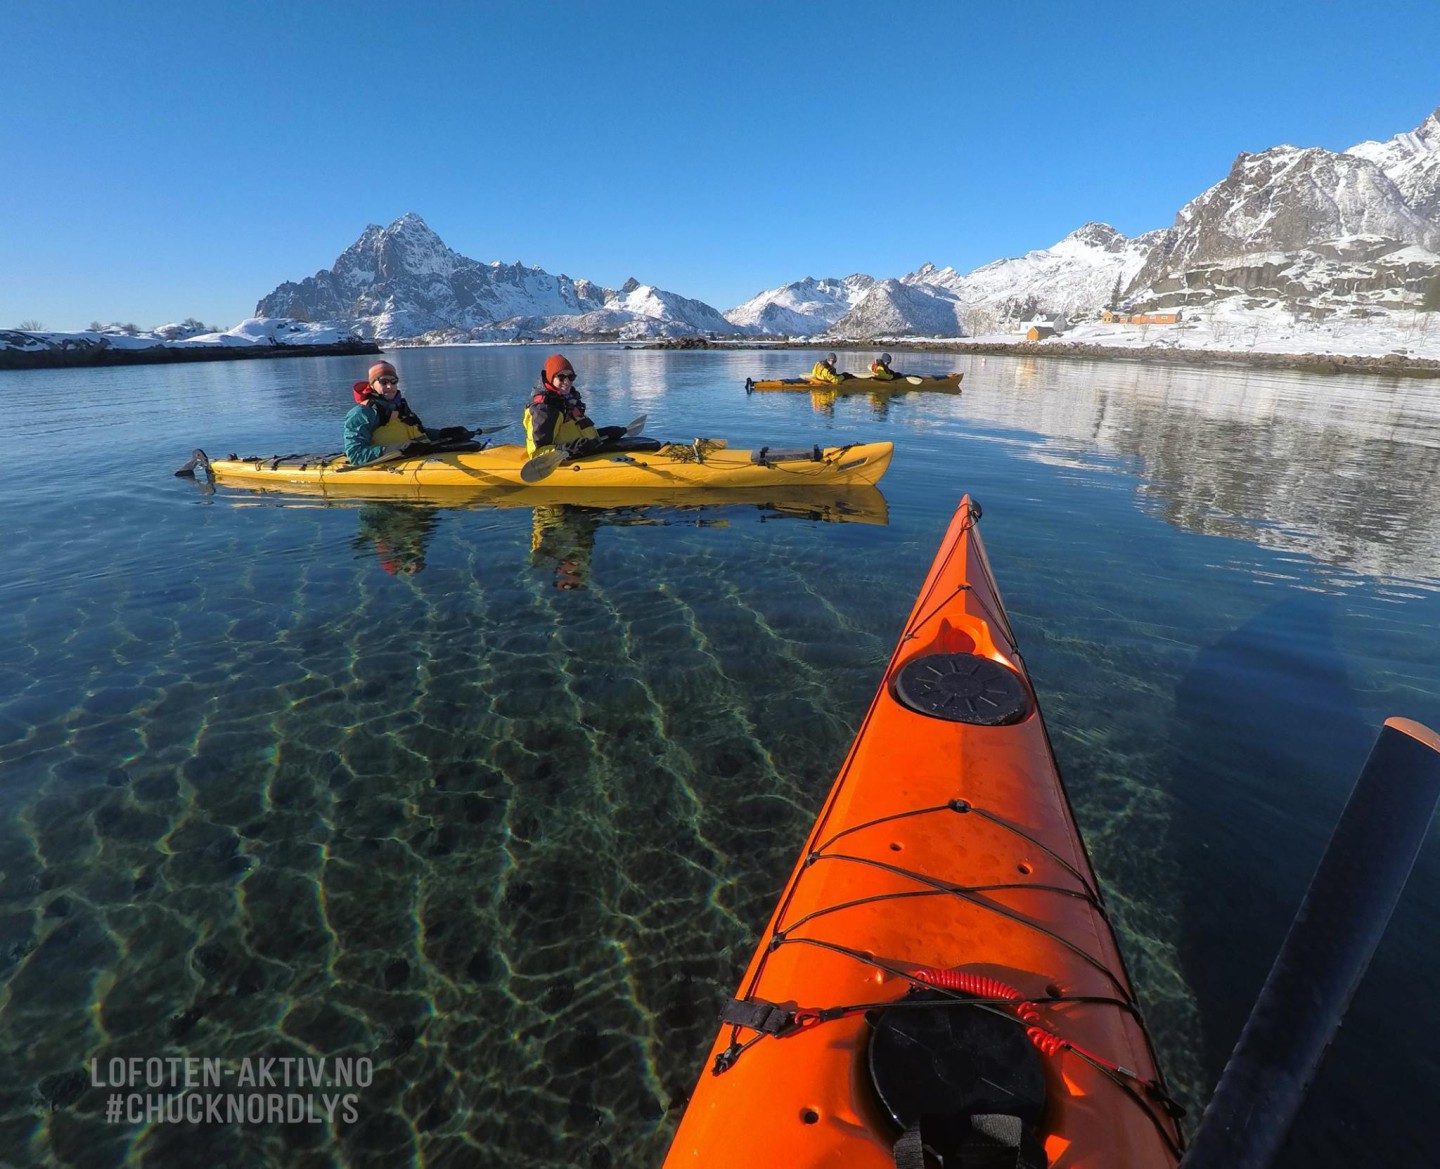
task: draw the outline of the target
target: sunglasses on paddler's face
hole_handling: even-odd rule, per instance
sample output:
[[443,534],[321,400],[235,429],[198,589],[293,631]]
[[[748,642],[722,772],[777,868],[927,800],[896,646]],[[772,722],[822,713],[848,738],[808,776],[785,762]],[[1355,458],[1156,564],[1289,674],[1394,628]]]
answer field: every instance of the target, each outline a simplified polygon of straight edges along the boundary
[[377,379],[377,383],[382,386],[397,386],[399,382],[398,378],[392,377],[384,377]]
[[575,373],[558,373],[553,376],[552,381],[556,383],[564,381],[568,381],[573,383],[576,379]]

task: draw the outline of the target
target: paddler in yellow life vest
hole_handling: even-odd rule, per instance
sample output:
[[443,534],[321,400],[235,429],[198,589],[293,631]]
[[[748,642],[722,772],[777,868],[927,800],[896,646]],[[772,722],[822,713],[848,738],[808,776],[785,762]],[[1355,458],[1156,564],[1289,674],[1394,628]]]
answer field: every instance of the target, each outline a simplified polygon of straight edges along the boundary
[[552,354],[546,359],[522,418],[526,436],[527,455],[531,457],[556,449],[563,449],[573,456],[598,448],[602,443],[624,437],[626,427],[597,428],[587,415],[585,404],[575,388],[576,373],[570,362],[562,354]]
[[415,455],[429,453],[437,442],[444,444],[447,450],[477,450],[482,448],[468,443],[474,433],[466,427],[426,428],[399,391],[399,379],[395,367],[387,361],[377,361],[369,367],[366,381],[354,383],[352,390],[356,403],[344,418],[344,451],[348,464],[361,467],[391,452],[410,447]]
[[891,354],[883,353],[871,363],[870,370],[871,377],[876,380],[896,380],[902,376],[891,369]]
[[831,351],[826,357],[815,363],[810,375],[810,381],[828,384],[837,384],[845,380],[849,375],[837,371],[836,367],[837,355]]

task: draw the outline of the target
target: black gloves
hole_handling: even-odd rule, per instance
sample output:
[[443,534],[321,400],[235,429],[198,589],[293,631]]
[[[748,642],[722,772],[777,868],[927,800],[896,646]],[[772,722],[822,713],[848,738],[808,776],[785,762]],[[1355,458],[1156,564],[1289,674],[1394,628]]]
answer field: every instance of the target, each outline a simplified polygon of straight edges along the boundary
[[581,438],[573,441],[560,447],[569,458],[576,458],[593,452],[599,449],[601,445],[601,440],[594,438]]
[[439,429],[429,433],[434,441],[444,443],[458,443],[467,442],[474,436],[474,432],[464,426],[453,426]]
[[601,440],[608,442],[613,442],[625,437],[627,428],[622,426],[609,426],[599,428],[598,431]]
[[406,458],[423,456],[433,453],[435,449],[434,443],[424,440],[412,440],[402,446],[400,452],[401,456]]

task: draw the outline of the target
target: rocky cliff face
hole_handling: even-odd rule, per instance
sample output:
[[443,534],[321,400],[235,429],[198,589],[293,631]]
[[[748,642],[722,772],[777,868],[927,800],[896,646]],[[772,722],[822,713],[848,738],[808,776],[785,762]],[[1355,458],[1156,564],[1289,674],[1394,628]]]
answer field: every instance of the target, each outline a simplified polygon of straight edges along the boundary
[[1366,142],[1350,148],[1346,153],[1373,162],[1392,180],[1410,207],[1432,223],[1440,223],[1440,110],[1436,110],[1413,131],[1402,133],[1384,143]]
[[1179,210],[1174,224],[1134,279],[1137,289],[1192,266],[1260,252],[1296,252],[1321,242],[1361,236],[1393,241],[1396,247],[1415,245],[1427,248],[1440,247],[1440,227],[1409,205],[1403,192],[1377,163],[1356,155],[1282,146],[1257,154],[1240,154],[1227,177]]

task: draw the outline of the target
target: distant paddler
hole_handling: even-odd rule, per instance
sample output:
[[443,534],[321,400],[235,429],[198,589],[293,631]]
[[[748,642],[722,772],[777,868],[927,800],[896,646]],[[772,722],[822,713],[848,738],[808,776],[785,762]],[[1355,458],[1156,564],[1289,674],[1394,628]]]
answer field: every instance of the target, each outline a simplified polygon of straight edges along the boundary
[[898,374],[891,368],[892,356],[887,353],[881,353],[870,365],[870,375],[873,379],[886,381],[902,379],[905,375]]
[[849,378],[851,375],[838,371],[836,367],[837,355],[832,351],[822,359],[816,362],[810,374],[810,381],[826,384],[837,384]]

